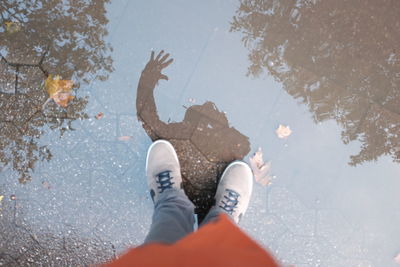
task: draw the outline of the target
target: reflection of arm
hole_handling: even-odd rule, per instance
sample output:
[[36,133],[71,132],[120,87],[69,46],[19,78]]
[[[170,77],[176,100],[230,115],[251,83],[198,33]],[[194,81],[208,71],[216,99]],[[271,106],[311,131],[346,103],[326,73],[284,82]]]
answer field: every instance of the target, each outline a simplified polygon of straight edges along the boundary
[[154,90],[156,85],[158,81],[157,75],[148,70],[146,66],[141,75],[138,86],[137,91],[136,106],[138,119],[143,123],[144,128],[150,137],[154,140],[160,138],[159,130],[161,130],[166,124],[159,119],[155,102],[154,94]]

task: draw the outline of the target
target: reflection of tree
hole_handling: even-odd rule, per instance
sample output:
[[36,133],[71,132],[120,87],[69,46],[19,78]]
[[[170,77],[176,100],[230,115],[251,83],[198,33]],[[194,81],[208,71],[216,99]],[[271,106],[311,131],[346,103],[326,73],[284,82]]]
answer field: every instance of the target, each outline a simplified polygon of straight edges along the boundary
[[342,140],[347,143],[358,139],[363,145],[358,155],[351,156],[350,165],[356,165],[366,161],[374,160],[383,155],[390,155],[395,162],[400,162],[400,87],[400,57],[399,53],[400,23],[398,15],[400,11],[400,1],[361,0],[349,1],[341,0],[337,1],[279,0],[266,1],[260,0],[240,0],[241,4],[231,24],[231,31],[242,32],[244,45],[250,50],[249,58],[251,62],[249,69],[249,75],[257,76],[265,70],[282,83],[287,92],[308,106],[316,122],[334,118],[343,129]]
[[26,63],[37,64],[46,48],[49,52],[43,63],[44,69],[53,74],[59,74],[67,78],[76,77],[88,81],[91,75],[95,74],[102,79],[107,78],[108,72],[112,71],[112,61],[108,53],[111,48],[102,40],[107,34],[106,25],[108,21],[105,15],[105,4],[109,0],[89,1],[82,0],[30,1],[1,1],[0,6],[1,20],[6,21],[12,21],[20,24],[21,28],[19,32],[11,34],[6,31],[3,22],[0,31],[0,49],[5,50],[1,53],[8,61],[16,63]]
[[214,103],[208,101],[202,105],[193,105],[187,109],[183,121],[168,123],[161,121],[157,113],[157,109],[154,97],[154,90],[159,80],[168,78],[161,74],[161,70],[169,65],[173,59],[167,61],[168,54],[161,58],[162,51],[156,58],[152,57],[143,71],[138,86],[136,103],[137,115],[147,133],[153,141],[160,139],[169,140],[174,146],[179,157],[185,192],[195,205],[200,221],[204,218],[213,202],[218,178],[227,164],[234,160],[241,159],[249,153],[250,147],[247,137],[229,125],[228,119],[224,113],[218,110]]
[[[73,79],[78,86],[80,82],[88,82],[94,76],[102,80],[108,79],[108,73],[112,71],[112,61],[109,55],[111,47],[102,40],[107,34],[105,26],[108,21],[105,16],[105,4],[108,0],[94,1],[1,1],[0,6],[0,143],[0,163],[3,167],[10,166],[21,174],[20,182],[24,183],[30,179],[30,174],[38,160],[47,160],[51,159],[51,153],[46,146],[37,145],[45,125],[52,129],[59,128],[62,133],[67,130],[72,130],[71,123],[78,118],[88,117],[83,111],[87,103],[85,98],[76,97],[66,109],[58,107],[52,102],[41,108],[48,96],[42,87],[43,81],[49,74],[60,75],[67,79]],[[6,25],[11,22],[18,27],[17,31],[8,31]]]

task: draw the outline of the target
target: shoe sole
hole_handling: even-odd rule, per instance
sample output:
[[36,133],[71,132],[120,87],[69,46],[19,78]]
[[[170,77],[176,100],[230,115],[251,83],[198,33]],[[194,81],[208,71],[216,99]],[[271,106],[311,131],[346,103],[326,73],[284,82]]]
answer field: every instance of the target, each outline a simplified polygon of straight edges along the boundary
[[158,140],[154,142],[150,145],[150,146],[147,152],[146,161],[146,173],[148,169],[148,163],[150,152],[154,146],[160,143],[166,144],[166,145],[170,147],[173,152],[175,158],[179,163],[179,160],[176,152],[175,149],[171,143],[165,140]]
[[[249,196],[251,197],[253,188],[253,173],[249,165],[243,161],[239,160],[236,160],[228,165],[224,171],[219,182],[219,183],[224,179],[226,172],[227,174],[228,169],[235,165],[239,164],[240,165],[246,166],[246,168],[248,168],[252,174],[252,175],[251,179],[248,179],[249,184],[250,192]],[[245,213],[246,212],[243,212],[243,216]],[[250,201],[249,202],[250,204]],[[246,209],[247,211],[247,208]]]

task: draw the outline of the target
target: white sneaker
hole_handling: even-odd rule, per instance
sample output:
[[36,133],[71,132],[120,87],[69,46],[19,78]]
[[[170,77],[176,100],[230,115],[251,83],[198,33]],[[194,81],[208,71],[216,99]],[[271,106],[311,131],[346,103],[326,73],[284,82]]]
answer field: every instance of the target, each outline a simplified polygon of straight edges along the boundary
[[242,161],[235,161],[228,165],[228,166],[223,173],[219,182],[217,190],[215,197],[216,202],[215,206],[219,208],[221,211],[226,213],[230,215],[236,223],[238,223],[246,211],[249,204],[250,199],[252,191],[253,183],[253,175],[251,169],[248,164]]
[[150,194],[154,203],[158,201],[159,196],[167,189],[171,189],[174,188],[182,190],[182,180],[179,161],[175,150],[171,143],[165,140],[157,140],[149,147],[146,160],[146,172],[149,186],[150,190]]

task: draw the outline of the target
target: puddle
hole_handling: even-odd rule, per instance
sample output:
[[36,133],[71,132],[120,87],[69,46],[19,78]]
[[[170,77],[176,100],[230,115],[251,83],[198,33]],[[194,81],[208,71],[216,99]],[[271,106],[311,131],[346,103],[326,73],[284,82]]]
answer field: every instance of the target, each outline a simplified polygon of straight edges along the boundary
[[[117,2],[100,1],[90,2],[62,1],[26,3],[4,0],[0,5],[0,195],[0,230],[6,235],[0,241],[0,265],[86,265],[110,259],[127,248],[142,244],[150,225],[153,206],[145,179],[145,154],[153,139],[169,139],[176,147],[181,164],[185,190],[195,204],[200,221],[212,203],[218,177],[229,162],[238,159],[248,160],[255,151],[264,151],[258,163],[265,164],[264,178],[255,183],[250,206],[240,226],[285,264],[299,266],[395,266],[395,258],[400,248],[393,237],[400,235],[399,189],[400,157],[400,108],[399,4],[395,1],[241,1],[237,0],[190,3],[179,1],[152,1],[140,3],[125,0]],[[156,70],[157,65],[147,65],[151,51],[170,53],[162,62],[165,81]],[[57,80],[46,84],[48,78]]]

